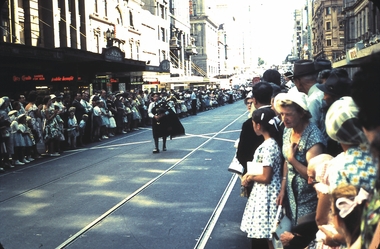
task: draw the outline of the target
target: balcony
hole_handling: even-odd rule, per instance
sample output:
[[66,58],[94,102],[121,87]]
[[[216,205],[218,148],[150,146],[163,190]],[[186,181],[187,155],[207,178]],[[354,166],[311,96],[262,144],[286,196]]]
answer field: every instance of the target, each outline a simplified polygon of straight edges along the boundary
[[178,39],[176,37],[172,37],[170,40],[170,49],[173,50],[178,50],[182,47],[178,44]]
[[198,53],[196,49],[196,46],[194,45],[189,45],[191,46],[187,46],[185,50],[186,54],[189,55],[197,55]]

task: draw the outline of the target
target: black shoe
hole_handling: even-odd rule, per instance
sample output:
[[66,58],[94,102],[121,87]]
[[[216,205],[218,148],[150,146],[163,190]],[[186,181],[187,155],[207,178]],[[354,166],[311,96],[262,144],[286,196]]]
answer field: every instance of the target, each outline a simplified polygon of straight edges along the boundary
[[153,151],[153,153],[159,153],[160,152],[159,149],[155,148]]
[[5,162],[4,165],[4,167],[10,169],[15,167],[9,162]]
[[162,151],[163,149],[163,151],[167,151],[166,147],[163,147]]

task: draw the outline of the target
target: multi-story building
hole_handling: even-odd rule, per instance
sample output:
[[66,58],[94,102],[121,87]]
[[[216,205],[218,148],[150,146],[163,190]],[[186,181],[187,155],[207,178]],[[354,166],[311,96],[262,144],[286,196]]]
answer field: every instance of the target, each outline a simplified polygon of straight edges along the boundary
[[43,89],[47,92],[59,91],[72,92],[85,88],[104,89],[110,91],[134,89],[141,89],[144,82],[144,72],[169,73],[171,69],[168,65],[169,47],[169,23],[161,14],[153,15],[143,9],[144,3],[139,0],[121,1],[123,0],[91,1],[80,0],[46,1],[30,0],[28,1],[8,1],[2,6],[0,18],[2,22],[1,31],[3,41],[0,45],[0,73],[2,80],[2,94],[6,94],[35,89]]
[[344,0],[343,3],[344,8],[343,11],[343,17],[342,24],[344,27],[345,32],[344,41],[344,50],[345,54],[334,60],[333,67],[349,67],[352,74],[364,59],[371,54],[380,52],[380,32],[379,34],[380,24],[379,5],[376,7],[375,1],[363,0]]
[[313,33],[313,58],[321,58],[328,59],[332,61],[341,56],[344,49],[344,42],[345,32],[343,22],[343,0],[319,0],[314,2],[313,8],[314,12],[311,25],[311,29]]
[[304,31],[303,26],[305,25],[303,21],[303,11],[302,9],[298,9],[294,11],[294,32],[293,34],[291,56],[288,57],[288,61],[293,62],[291,61],[297,60],[301,58],[303,59],[304,58],[303,49],[305,39],[304,38]]
[[193,70],[193,73],[202,76],[210,78],[218,74],[218,30],[219,26],[215,19],[212,19],[212,15],[211,11],[214,10],[209,6],[207,1],[201,0],[192,0],[190,2],[192,7],[192,11],[190,16],[191,32],[192,37],[194,37],[195,41],[195,45],[197,48],[198,54],[193,58],[193,62],[197,65],[198,70]]

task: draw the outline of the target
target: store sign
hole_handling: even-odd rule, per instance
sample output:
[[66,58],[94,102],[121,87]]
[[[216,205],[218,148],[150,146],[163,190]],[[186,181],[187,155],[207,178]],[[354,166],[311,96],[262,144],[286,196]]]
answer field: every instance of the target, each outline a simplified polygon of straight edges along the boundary
[[103,53],[105,60],[111,61],[122,62],[124,58],[125,53],[122,52],[119,48],[115,47],[110,47],[112,48],[105,48],[103,49]]
[[15,82],[19,82],[34,81],[44,81],[45,79],[44,75],[25,75],[17,76],[15,74],[12,78],[14,83]]
[[[13,75],[12,79],[14,83],[15,82],[19,82],[38,81],[45,81],[46,79],[46,77],[42,74],[38,74],[36,75],[20,75],[22,76]],[[51,82],[70,82],[75,80],[75,78],[74,76],[55,76],[50,79]],[[77,77],[78,82],[79,81],[82,80],[81,77]]]
[[[55,76],[57,77],[52,77],[51,80],[51,82],[61,82],[74,81],[75,79],[75,77],[73,76]],[[81,77],[78,77],[77,80],[81,80]]]
[[119,81],[120,80],[116,78],[116,79],[114,78],[110,78],[110,83],[118,83]]
[[358,57],[357,52],[357,50],[355,46],[354,48],[350,49],[347,54],[348,54],[348,59],[350,60],[354,59]]

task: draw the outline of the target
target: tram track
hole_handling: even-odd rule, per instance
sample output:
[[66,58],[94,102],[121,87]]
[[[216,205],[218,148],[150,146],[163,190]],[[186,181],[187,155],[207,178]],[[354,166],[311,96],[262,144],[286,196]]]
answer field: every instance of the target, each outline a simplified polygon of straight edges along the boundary
[[[122,207],[133,200],[137,196],[146,189],[150,187],[156,182],[161,179],[176,167],[182,163],[198,151],[201,151],[204,146],[211,141],[222,141],[231,143],[236,141],[224,138],[219,135],[238,132],[240,130],[226,130],[243,116],[247,115],[244,113],[237,117],[231,117],[232,121],[222,127],[219,127],[219,131],[211,132],[205,132],[204,134],[194,133],[188,133],[185,137],[173,138],[178,139],[200,138],[205,140],[195,148],[193,147],[185,156],[179,158],[171,165],[166,165],[157,176],[139,183],[140,187],[138,185],[134,187],[134,192],[130,192],[124,199],[114,202],[111,208],[104,207],[101,213],[95,215],[73,231],[69,237],[55,248],[64,248],[68,247],[72,244],[79,238],[86,235],[93,228]],[[113,139],[104,143],[98,144],[95,146],[71,151],[59,157],[46,160],[29,165],[0,176],[0,178],[12,174],[23,173],[22,171],[41,166],[46,166],[59,160],[65,160],[80,153],[91,150],[104,149],[115,149],[115,152],[120,147],[124,147],[129,145],[138,146],[144,146],[152,143],[152,140],[124,142],[127,137],[137,136],[143,132],[150,132],[149,128],[140,132],[129,134],[129,136]],[[53,186],[62,182],[64,183],[68,179],[76,175],[85,174],[86,170],[90,170],[104,164],[108,161],[112,160],[119,152],[111,153],[107,154],[103,153],[100,160],[92,160],[78,168],[74,169],[69,172],[65,172],[57,177],[49,179],[46,181],[5,198],[0,200],[0,204],[5,204],[10,201],[15,200],[19,197],[27,196],[31,196],[34,191],[38,191],[45,188],[50,185]],[[199,249],[206,244],[210,233],[212,232],[213,226],[217,220],[218,216],[223,208],[224,203],[228,198],[229,192],[228,188],[233,185],[232,178],[208,222],[204,225],[204,229],[197,240],[198,242],[195,248]],[[122,153],[133,153],[133,149]],[[61,240],[57,237],[55,241],[58,242]],[[0,189],[0,193],[5,189]],[[122,194],[120,197],[123,198]]]
[[[235,119],[227,125],[210,137],[205,141],[187,154],[175,163],[160,174],[146,183],[134,192],[121,201],[105,212],[82,229],[60,244],[56,249],[61,249],[65,248],[71,244],[81,236],[83,235],[93,227],[101,222],[121,207],[131,201],[131,200],[145,189],[151,186],[152,184],[160,179],[177,166],[205,145],[214,139],[225,130],[246,114],[244,113]],[[205,245],[215,223],[221,212],[230,192],[231,192],[233,186],[236,181],[236,177],[232,177],[228,185],[210,218],[200,236],[197,241],[198,241],[194,248],[199,249],[204,248]]]

